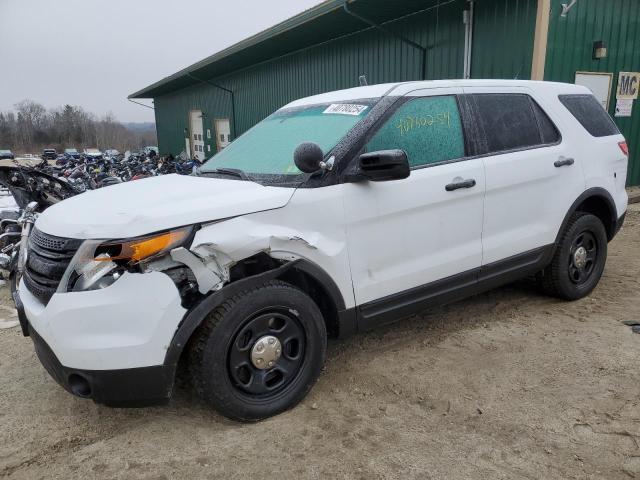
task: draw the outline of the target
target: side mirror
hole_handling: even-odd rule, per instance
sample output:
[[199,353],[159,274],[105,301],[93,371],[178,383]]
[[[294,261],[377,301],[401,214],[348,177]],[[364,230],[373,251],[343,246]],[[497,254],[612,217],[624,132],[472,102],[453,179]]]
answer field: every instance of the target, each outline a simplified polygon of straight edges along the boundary
[[407,178],[410,174],[410,168],[406,152],[398,149],[399,150],[384,150],[362,154],[359,158],[359,165],[360,171],[364,177],[372,181],[385,181],[402,179]]
[[324,155],[320,146],[312,142],[306,142],[299,145],[294,152],[294,163],[299,170],[305,173],[313,173],[320,169],[320,163],[324,160]]

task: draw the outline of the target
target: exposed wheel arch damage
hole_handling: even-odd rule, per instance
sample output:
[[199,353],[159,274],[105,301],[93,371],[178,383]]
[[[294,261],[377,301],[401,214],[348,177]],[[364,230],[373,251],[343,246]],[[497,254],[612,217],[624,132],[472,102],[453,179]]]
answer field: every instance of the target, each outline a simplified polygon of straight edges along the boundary
[[230,270],[230,284],[242,279],[255,277],[259,275],[273,270],[280,269],[274,278],[284,281],[299,288],[310,296],[318,306],[325,319],[328,335],[335,338],[340,335],[338,312],[345,310],[345,303],[340,291],[329,274],[316,264],[306,259],[298,258],[290,261],[273,258],[265,252],[261,252],[236,263]]
[[324,316],[328,335],[334,337],[349,334],[355,329],[355,324],[341,322],[341,312],[345,311],[344,301],[339,290],[331,278],[317,266],[307,260],[299,259],[283,262],[278,262],[265,253],[261,252],[238,263],[231,268],[231,281],[219,290],[212,291],[191,307],[178,327],[165,356],[164,365],[177,365],[189,341],[209,313],[219,304],[242,291],[275,279],[279,279],[298,287],[310,296],[319,307]]

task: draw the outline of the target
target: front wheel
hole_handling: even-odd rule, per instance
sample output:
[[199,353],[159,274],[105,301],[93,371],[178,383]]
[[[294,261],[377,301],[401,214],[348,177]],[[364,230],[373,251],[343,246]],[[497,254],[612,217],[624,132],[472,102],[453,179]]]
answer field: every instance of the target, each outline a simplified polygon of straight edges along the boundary
[[577,212],[571,218],[562,235],[551,263],[542,273],[542,287],[548,293],[570,301],[582,298],[589,294],[597,285],[602,275],[605,266],[607,255],[607,237],[605,229],[600,219],[593,215]]
[[317,305],[307,294],[289,284],[279,281],[273,281],[245,291],[224,302],[212,311],[197,332],[189,350],[189,367],[192,384],[200,396],[226,417],[241,421],[256,421],[279,413],[295,406],[308,392],[317,379],[324,364],[326,352],[326,329],[323,317]]

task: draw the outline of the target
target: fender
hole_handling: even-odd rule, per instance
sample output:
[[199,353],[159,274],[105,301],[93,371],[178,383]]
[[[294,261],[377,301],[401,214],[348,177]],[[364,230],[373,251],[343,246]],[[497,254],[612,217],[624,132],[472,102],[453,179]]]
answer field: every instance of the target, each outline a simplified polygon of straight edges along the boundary
[[606,189],[599,187],[592,187],[583,192],[574,202],[569,209],[562,222],[554,243],[556,247],[559,243],[562,233],[565,229],[572,215],[576,212],[579,205],[589,198],[594,197],[598,197],[605,201],[612,219],[610,225],[604,225],[607,232],[608,240],[611,241],[615,235],[617,226],[618,215],[614,200]]
[[331,297],[338,312],[340,326],[344,325],[345,333],[350,333],[355,330],[355,318],[350,315],[348,310],[345,310],[345,302],[337,286],[330,276],[319,267],[306,260],[298,259],[271,270],[235,281],[208,295],[188,311],[173,337],[165,355],[164,366],[176,366],[187,343],[195,331],[206,317],[215,307],[244,290],[260,285],[270,280],[280,278],[288,272],[295,269],[313,277],[325,288],[327,294]]

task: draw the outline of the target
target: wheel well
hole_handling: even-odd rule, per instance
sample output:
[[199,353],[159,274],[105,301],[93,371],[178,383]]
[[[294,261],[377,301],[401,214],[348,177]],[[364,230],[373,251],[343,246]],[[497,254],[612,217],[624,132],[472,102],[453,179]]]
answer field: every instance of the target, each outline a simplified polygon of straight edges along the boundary
[[[281,274],[278,278],[297,287],[309,295],[319,308],[325,321],[327,332],[330,337],[337,337],[339,333],[339,323],[337,299],[335,299],[328,288],[317,278],[303,268],[296,268],[295,265]],[[261,252],[237,263],[230,270],[230,278],[232,283],[242,278],[250,277],[276,268],[282,265],[282,262],[272,258],[268,254]]]
[[339,334],[338,310],[334,300],[320,281],[308,273],[294,267],[283,274],[280,279],[294,285],[302,290],[309,295],[318,306],[324,318],[328,336],[336,338]]
[[607,199],[601,196],[590,196],[584,200],[576,207],[575,211],[580,212],[589,213],[599,218],[604,225],[607,235],[608,240],[611,240],[615,234],[615,224],[616,220],[615,216],[615,212]]

